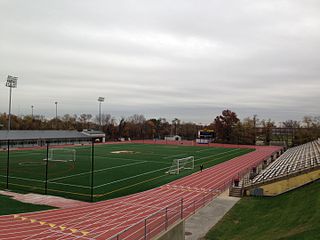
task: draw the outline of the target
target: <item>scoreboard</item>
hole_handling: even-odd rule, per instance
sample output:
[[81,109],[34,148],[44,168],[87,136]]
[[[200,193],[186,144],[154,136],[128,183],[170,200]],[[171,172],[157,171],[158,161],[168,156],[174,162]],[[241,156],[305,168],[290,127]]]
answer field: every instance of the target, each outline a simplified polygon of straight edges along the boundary
[[199,130],[198,133],[197,143],[206,144],[213,142],[215,138],[215,134],[214,130],[209,130],[205,129],[203,130]]

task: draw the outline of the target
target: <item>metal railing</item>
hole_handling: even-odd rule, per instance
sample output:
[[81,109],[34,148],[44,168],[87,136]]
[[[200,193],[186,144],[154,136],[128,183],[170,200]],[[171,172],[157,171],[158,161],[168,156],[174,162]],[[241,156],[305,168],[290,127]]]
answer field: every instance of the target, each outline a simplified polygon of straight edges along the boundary
[[232,183],[232,179],[223,184],[218,188],[214,190],[209,190],[202,195],[191,199],[186,200],[182,198],[169,205],[164,208],[141,220],[135,224],[127,228],[107,239],[112,240],[148,240],[152,239],[161,233],[167,231],[168,228],[181,221],[186,219],[192,215],[196,213],[196,211],[205,206],[209,203],[222,192],[226,190]]

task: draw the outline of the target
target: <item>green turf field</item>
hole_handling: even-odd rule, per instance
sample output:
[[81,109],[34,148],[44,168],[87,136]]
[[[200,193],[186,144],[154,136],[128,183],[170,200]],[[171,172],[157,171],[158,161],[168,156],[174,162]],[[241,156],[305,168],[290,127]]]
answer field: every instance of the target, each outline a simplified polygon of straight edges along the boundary
[[246,197],[240,200],[207,235],[205,239],[212,240],[281,240],[316,240],[320,239],[320,182],[318,181],[276,197]]
[[[199,165],[203,163],[206,168],[252,151],[249,149],[238,149],[216,148],[194,146],[185,146],[142,144],[112,144],[108,145],[96,145],[94,149],[94,166],[95,172],[93,181],[94,187],[94,201],[98,201],[130,194],[149,189],[159,186],[192,173],[199,170]],[[48,172],[48,194],[60,195],[65,197],[89,201],[91,190],[91,146],[71,147],[76,150],[76,162],[55,162],[49,161]],[[40,150],[14,151],[10,152],[9,177],[9,189],[27,192],[29,191],[43,193],[44,191],[45,168],[46,149]],[[179,175],[171,175],[165,173],[171,165],[173,159],[186,157],[189,156],[195,156],[195,170],[183,170]],[[1,188],[5,188],[6,176],[6,166],[7,152],[0,152],[0,180]],[[130,153],[112,153],[117,151],[133,151]]]

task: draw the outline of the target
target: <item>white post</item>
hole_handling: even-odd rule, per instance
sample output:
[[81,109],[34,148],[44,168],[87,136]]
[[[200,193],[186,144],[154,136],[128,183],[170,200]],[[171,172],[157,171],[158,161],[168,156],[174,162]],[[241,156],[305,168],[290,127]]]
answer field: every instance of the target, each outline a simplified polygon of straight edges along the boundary
[[180,170],[180,161],[178,159],[177,163],[178,171],[177,169],[177,174],[179,174]]

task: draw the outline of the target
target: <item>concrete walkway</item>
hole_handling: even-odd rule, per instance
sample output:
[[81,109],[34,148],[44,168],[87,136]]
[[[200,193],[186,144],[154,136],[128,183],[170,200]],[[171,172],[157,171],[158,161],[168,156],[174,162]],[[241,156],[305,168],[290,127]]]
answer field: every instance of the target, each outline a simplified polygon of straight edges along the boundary
[[200,209],[197,213],[189,218],[185,223],[185,240],[201,240],[212,227],[240,200],[240,198],[230,197],[228,195],[228,191],[226,191],[210,203],[204,208]]
[[81,207],[90,204],[90,203],[80,201],[76,200],[68,199],[61,197],[47,195],[35,194],[33,193],[23,194],[7,191],[0,191],[0,195],[4,195],[12,197],[12,199],[16,200],[21,202],[34,204],[45,205],[61,208],[77,207]]

